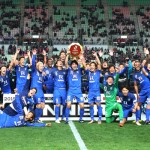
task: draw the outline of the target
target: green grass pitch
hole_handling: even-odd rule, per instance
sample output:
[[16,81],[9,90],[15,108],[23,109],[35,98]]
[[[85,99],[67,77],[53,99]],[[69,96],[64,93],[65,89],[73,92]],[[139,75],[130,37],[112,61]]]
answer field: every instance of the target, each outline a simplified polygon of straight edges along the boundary
[[[107,123],[103,122],[100,126],[96,123],[90,125],[86,122],[81,124],[75,121],[74,123],[78,131],[86,146],[90,150],[150,150],[150,125],[146,125],[138,126],[130,122],[126,124],[123,128],[118,127],[118,123],[105,124]],[[0,150],[80,150],[69,126],[64,123],[56,124],[52,121],[52,127],[44,127],[40,128],[32,127],[24,127],[14,128],[0,129]]]

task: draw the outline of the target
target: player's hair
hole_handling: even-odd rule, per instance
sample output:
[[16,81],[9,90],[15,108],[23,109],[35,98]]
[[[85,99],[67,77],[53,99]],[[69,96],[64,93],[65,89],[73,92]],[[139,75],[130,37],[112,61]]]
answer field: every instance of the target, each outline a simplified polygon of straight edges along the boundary
[[111,64],[110,64],[108,68],[109,69],[112,67],[114,67],[115,70],[115,65]]
[[106,79],[107,81],[108,78],[112,78],[114,81],[114,77],[112,75],[108,75]]
[[21,56],[20,58],[19,56],[19,62],[23,57],[25,60],[25,57]]
[[122,84],[121,88],[121,92],[124,88],[128,90],[129,90],[129,86],[125,85],[123,86]]
[[97,63],[95,62],[90,62],[90,66],[92,64],[94,64],[97,69]]
[[66,55],[65,51],[61,51],[59,55],[60,57],[62,53],[65,53]]
[[36,90],[35,95],[37,92],[37,88],[33,87],[32,89],[31,87],[31,90],[34,89]]
[[78,64],[79,63],[75,60],[72,60],[70,65],[71,67],[74,62],[77,66]]
[[44,63],[41,62],[40,60],[38,63],[37,61],[36,68],[39,68],[39,65]]

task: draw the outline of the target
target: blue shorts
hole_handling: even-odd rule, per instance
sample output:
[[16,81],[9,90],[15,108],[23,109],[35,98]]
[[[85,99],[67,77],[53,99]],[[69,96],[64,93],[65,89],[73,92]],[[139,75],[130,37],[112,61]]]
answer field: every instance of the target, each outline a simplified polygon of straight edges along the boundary
[[45,100],[43,90],[41,90],[37,89],[37,93],[35,94],[33,98],[34,98],[34,102],[35,104],[39,104],[43,102],[44,104],[45,102]]
[[23,89],[24,89],[24,85],[19,85],[21,86],[16,85],[17,91],[17,93],[20,93],[18,94],[22,93]]
[[2,111],[0,109],[0,128],[3,128],[5,125],[5,123],[7,119],[7,114],[6,114]]
[[146,89],[148,90],[141,90],[140,94],[139,92],[140,100],[139,98],[138,102],[144,103],[148,100],[146,99],[150,99],[150,89]]
[[67,97],[66,89],[54,89],[53,98],[54,96],[53,101],[53,103],[56,104],[60,104],[65,105]]
[[47,88],[46,93],[49,94],[53,94],[54,90],[53,86],[50,86],[46,85]]
[[71,101],[72,102],[75,97],[77,101],[79,103],[84,103],[84,99],[81,91],[78,91],[68,90],[67,97],[67,101]]
[[135,107],[133,105],[133,107],[126,109],[128,108],[123,108],[123,114],[124,118],[128,118],[129,113],[131,113],[133,108]]
[[88,95],[88,102],[89,104],[96,103],[100,103],[101,101],[100,91],[92,91],[94,92],[89,92]]

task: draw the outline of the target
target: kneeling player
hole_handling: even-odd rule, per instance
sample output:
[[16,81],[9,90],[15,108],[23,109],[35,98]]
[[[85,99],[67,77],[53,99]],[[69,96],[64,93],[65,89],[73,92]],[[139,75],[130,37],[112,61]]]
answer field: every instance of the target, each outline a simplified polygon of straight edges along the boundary
[[140,113],[140,107],[139,107],[136,99],[134,95],[135,94],[130,93],[128,87],[123,87],[121,91],[123,91],[117,95],[119,96],[122,103],[123,110],[124,114],[123,124],[126,122],[128,117],[129,113],[134,112],[132,113],[136,113],[136,123],[139,127],[141,124],[139,123]]
[[123,110],[121,104],[120,104],[116,101],[116,97],[118,92],[118,82],[119,74],[117,73],[116,72],[115,81],[113,76],[108,76],[106,82],[106,84],[104,85],[101,84],[101,87],[104,91],[104,93],[106,101],[106,109],[105,107],[106,115],[106,121],[107,123],[111,123],[111,122],[115,121],[116,117],[111,115],[113,114],[112,113],[117,110],[118,112],[119,110],[119,117],[120,121],[119,126],[122,127],[123,125]]

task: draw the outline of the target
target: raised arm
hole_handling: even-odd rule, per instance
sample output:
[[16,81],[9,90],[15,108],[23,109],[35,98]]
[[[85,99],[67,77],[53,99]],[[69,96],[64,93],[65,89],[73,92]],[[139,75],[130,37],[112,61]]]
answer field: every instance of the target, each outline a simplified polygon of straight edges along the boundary
[[44,62],[44,66],[48,65],[47,64],[47,57],[46,52],[47,51],[43,50]]
[[35,48],[32,52],[33,56],[32,54],[32,70],[33,72],[36,68],[36,56],[37,52]]
[[33,66],[32,65],[32,60],[30,51],[28,49],[27,53],[29,60],[29,67]]
[[15,55],[14,54],[13,65],[14,63],[15,65],[16,59],[20,51],[20,48],[17,48]]
[[98,69],[101,70],[101,63],[99,58],[96,52],[93,54],[95,57],[96,61],[98,65]]
[[67,56],[66,54],[65,64],[67,70],[69,68],[68,61],[70,53],[69,49],[68,51],[67,49]]

